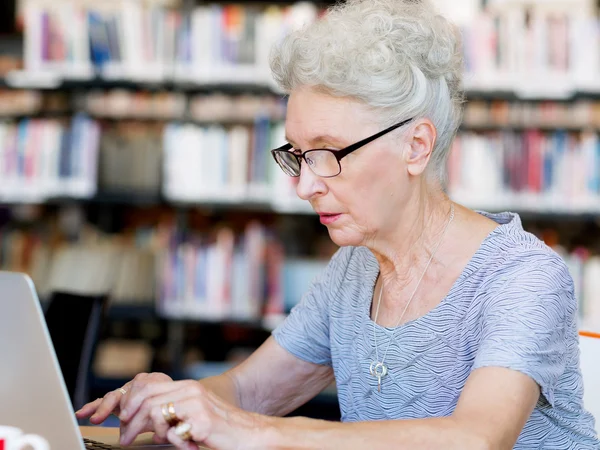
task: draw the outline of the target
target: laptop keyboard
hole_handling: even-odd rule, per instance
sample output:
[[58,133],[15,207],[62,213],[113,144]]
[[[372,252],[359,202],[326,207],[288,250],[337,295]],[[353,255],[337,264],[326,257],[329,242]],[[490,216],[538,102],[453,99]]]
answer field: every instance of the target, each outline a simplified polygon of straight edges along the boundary
[[124,448],[116,445],[112,445],[106,444],[89,439],[83,437],[83,441],[85,445],[86,450],[118,450],[123,449]]

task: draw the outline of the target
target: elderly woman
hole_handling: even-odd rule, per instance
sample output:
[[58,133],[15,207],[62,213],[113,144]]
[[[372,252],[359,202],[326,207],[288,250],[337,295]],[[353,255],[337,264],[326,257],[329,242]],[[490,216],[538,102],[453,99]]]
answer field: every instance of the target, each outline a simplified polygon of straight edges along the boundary
[[[414,449],[598,449],[600,444],[594,431],[594,420],[582,405],[582,378],[579,367],[577,308],[572,281],[564,262],[538,239],[523,230],[518,215],[475,212],[452,202],[445,193],[445,163],[461,118],[461,50],[455,29],[424,0],[350,0],[331,9],[321,20],[285,38],[272,57],[273,76],[290,95],[286,122],[287,144],[271,152],[285,174],[298,178],[297,195],[310,202],[340,250],[283,325],[245,362],[223,375],[199,381],[173,381],[164,374],[141,374],[122,388],[85,406],[77,414],[99,424],[113,411],[122,421],[121,443],[127,445],[142,431],[154,431],[157,441],[169,441],[183,449],[197,448],[195,442],[217,449],[312,448],[324,449],[381,448]],[[335,379],[343,422],[327,422],[304,418],[281,418],[322,391]]]

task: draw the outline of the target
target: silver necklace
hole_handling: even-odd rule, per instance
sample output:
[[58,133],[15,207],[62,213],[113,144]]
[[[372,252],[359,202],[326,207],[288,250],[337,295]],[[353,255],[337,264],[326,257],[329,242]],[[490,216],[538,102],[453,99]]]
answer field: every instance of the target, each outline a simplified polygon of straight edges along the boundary
[[[378,392],[381,392],[381,382],[388,372],[388,368],[385,362],[386,357],[392,341],[393,333],[390,336],[389,342],[382,359],[379,359],[377,339],[375,330],[378,317],[379,310],[383,289],[383,282],[382,280],[375,315],[373,329],[373,337],[375,346],[376,360],[371,362],[369,370],[370,374],[378,379]],[[441,236],[424,269],[403,311],[394,328],[397,328],[400,324],[404,315],[413,299],[419,287],[421,282],[429,267],[445,235],[448,228],[454,217],[454,203],[451,204],[450,216]]]

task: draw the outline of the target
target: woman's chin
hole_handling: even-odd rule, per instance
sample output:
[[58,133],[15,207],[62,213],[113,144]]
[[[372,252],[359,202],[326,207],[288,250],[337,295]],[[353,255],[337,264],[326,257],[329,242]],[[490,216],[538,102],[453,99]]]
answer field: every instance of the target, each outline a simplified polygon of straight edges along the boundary
[[329,235],[331,239],[336,245],[340,247],[351,246],[360,246],[362,241],[363,241],[362,237],[354,233],[349,233],[339,229],[329,229]]

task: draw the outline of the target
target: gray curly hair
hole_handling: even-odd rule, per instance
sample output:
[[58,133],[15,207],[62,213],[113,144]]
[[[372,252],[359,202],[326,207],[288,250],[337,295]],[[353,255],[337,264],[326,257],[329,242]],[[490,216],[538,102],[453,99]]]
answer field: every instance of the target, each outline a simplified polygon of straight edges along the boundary
[[446,183],[446,162],[453,140],[462,118],[462,103],[461,77],[463,65],[460,35],[456,27],[438,13],[429,0],[348,0],[330,8],[322,18],[303,28],[290,33],[272,50],[270,64],[275,81],[287,93],[300,86],[316,87],[336,96],[349,96],[363,102],[378,111],[384,126],[412,117],[427,117],[435,125],[438,135],[429,166],[430,171],[444,187]]

